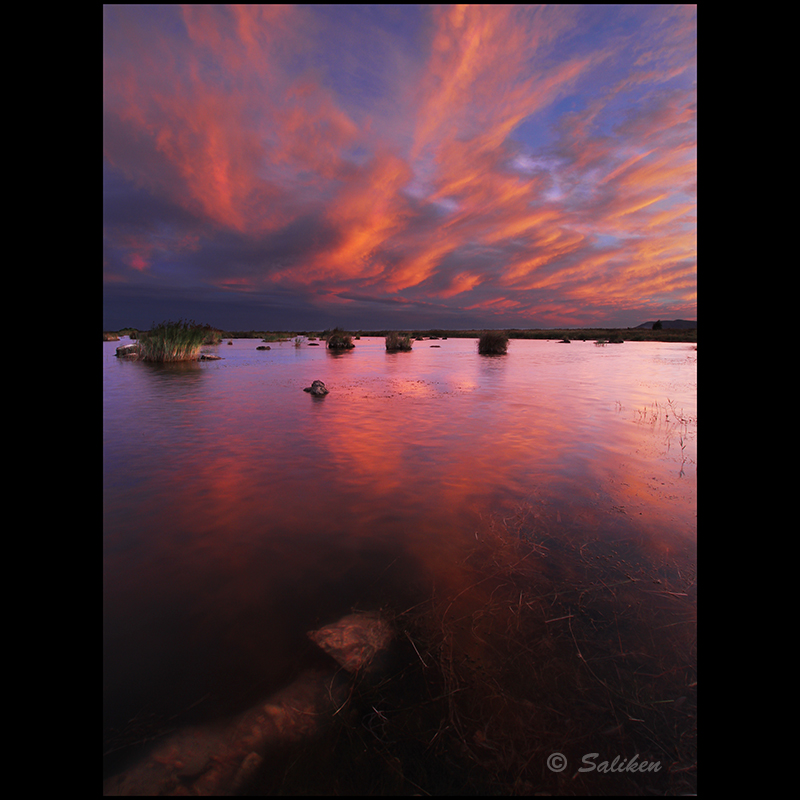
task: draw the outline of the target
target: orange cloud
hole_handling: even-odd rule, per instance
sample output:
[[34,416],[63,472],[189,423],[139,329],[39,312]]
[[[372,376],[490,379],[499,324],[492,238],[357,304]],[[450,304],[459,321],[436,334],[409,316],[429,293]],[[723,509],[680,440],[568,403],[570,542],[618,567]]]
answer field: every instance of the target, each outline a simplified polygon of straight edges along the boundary
[[415,133],[415,155],[442,139],[452,142],[461,136],[471,140],[480,134],[487,138],[485,144],[501,142],[513,126],[525,116],[532,113],[561,86],[573,78],[581,68],[572,64],[562,65],[550,72],[529,74],[528,60],[573,24],[574,12],[568,7],[541,7],[533,10],[511,5],[490,6],[462,5],[436,7],[433,11],[435,29],[427,72],[419,91],[418,120]]
[[482,283],[485,279],[483,275],[465,272],[461,272],[451,276],[448,287],[438,292],[438,296],[444,298],[448,298],[471,290]]
[[[205,258],[203,280],[228,291],[252,292],[270,283],[345,299],[354,290],[398,300],[434,297],[454,307],[513,310],[550,307],[550,294],[559,292],[565,315],[593,298],[615,304],[658,291],[686,295],[696,261],[692,196],[696,179],[693,92],[660,85],[681,75],[691,53],[692,14],[655,10],[648,40],[607,37],[588,47],[574,34],[584,14],[579,6],[425,6],[425,32],[408,73],[373,87],[374,61],[361,70],[360,53],[340,54],[326,38],[325,13],[313,6],[188,6],[181,8],[182,35],[139,22],[147,13],[130,7],[112,7],[103,13],[126,22],[107,33],[103,88],[107,123],[104,147],[108,161],[140,186],[187,211],[204,235],[245,243],[245,256],[226,260],[215,278]],[[161,254],[180,252],[179,236],[128,251],[116,261],[140,272],[153,269]],[[536,152],[515,139],[519,124],[547,119],[548,145]],[[621,116],[617,109],[637,87],[657,87]],[[370,97],[389,87],[395,93],[370,102],[345,92],[334,77]],[[592,92],[594,73],[609,64],[614,80]],[[551,118],[549,114],[562,99],[578,111]],[[386,62],[409,63],[411,55],[387,52]],[[396,40],[387,34],[379,42],[390,47]],[[628,56],[627,71],[616,67]]]
[[[303,12],[292,7],[234,7],[231,11],[211,6],[185,6],[184,17],[191,45],[172,55],[175,43],[142,43],[135,75],[129,65],[110,62],[106,70],[106,102],[108,111],[122,119],[141,141],[147,141],[171,168],[169,174],[156,170],[137,175],[151,186],[170,195],[175,202],[223,227],[249,234],[279,229],[297,215],[296,199],[288,195],[314,175],[314,184],[333,175],[339,163],[339,150],[354,139],[358,128],[310,78],[288,74],[283,58],[302,41],[301,29],[292,17]],[[127,157],[112,141],[105,147],[110,158],[125,170]],[[296,180],[303,170],[307,178]]]

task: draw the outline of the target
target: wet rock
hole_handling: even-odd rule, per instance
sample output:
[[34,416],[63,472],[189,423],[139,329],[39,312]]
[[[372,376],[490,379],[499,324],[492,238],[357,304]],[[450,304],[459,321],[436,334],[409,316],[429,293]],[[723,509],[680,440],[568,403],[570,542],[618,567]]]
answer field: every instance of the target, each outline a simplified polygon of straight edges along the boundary
[[205,361],[222,360],[222,357],[214,354],[201,353],[198,360]]
[[121,358],[133,358],[138,357],[140,350],[140,345],[137,343],[122,345],[116,348],[116,357]]
[[256,347],[257,350],[271,350],[271,347],[269,346],[261,345]]
[[254,707],[231,719],[209,724],[188,726],[168,736],[142,761],[104,782],[103,796],[226,796],[244,793],[262,766],[265,756],[288,744],[303,741],[318,735],[347,697],[347,682],[338,682],[327,672],[309,670],[301,675],[291,684]]
[[233,780],[231,789],[234,794],[238,794],[251,783],[257,772],[263,762],[262,756],[255,752],[251,752],[244,760],[241,765]]
[[313,397],[314,396],[321,397],[326,395],[330,392],[325,385],[321,380],[314,380],[310,387],[303,388],[303,391],[311,393]]
[[[348,681],[329,670],[308,670],[297,677],[292,683],[248,710],[231,718],[211,723],[188,726],[166,736],[143,760],[104,782],[103,796],[224,796],[245,794],[272,756],[288,744],[302,742],[319,735],[331,721],[349,695]],[[378,613],[354,613],[307,635],[349,672],[370,671],[379,655],[385,652],[394,635],[389,625]]]
[[393,632],[388,623],[378,613],[355,613],[344,617],[337,622],[308,633],[309,638],[330,655],[343,667],[350,672],[369,671],[373,664],[375,657],[385,651],[393,638]]

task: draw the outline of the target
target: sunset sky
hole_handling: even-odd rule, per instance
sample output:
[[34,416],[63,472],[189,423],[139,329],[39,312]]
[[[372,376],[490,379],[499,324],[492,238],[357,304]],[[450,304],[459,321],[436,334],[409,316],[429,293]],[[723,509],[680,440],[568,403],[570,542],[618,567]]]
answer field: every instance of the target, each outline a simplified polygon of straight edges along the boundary
[[106,331],[183,318],[229,330],[320,330],[338,325],[350,329],[626,327],[657,319],[696,319],[696,5],[361,5],[174,6],[106,5],[103,10],[104,204],[103,321]]

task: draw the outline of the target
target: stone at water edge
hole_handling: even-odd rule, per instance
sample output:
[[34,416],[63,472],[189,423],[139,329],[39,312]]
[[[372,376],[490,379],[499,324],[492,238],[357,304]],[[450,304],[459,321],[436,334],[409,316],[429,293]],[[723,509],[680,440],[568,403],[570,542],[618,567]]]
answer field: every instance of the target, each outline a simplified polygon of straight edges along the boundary
[[319,397],[327,395],[329,391],[325,385],[321,380],[314,380],[310,387],[303,388],[303,391],[308,392],[315,396]]
[[[205,796],[236,795],[249,788],[257,773],[290,743],[298,743],[319,735],[348,697],[348,681],[340,681],[329,669],[305,671],[285,688],[231,719],[188,726],[166,735],[139,762],[104,782],[104,796],[167,796],[186,795]],[[336,622],[308,633],[308,637],[350,672],[369,672],[375,661],[388,647],[393,637],[391,626],[375,612],[349,614]]]
[[293,683],[239,715],[229,719],[184,727],[160,739],[157,745],[137,763],[104,782],[103,796],[228,796],[240,794],[254,778],[268,754],[278,752],[288,744],[301,742],[319,734],[335,709],[341,706],[347,695],[347,683],[333,681],[329,671],[308,670],[297,677]]
[[127,357],[135,357],[139,355],[140,349],[140,345],[136,343],[118,346],[116,349],[116,357],[122,358]]
[[335,623],[308,633],[309,638],[335,659],[343,667],[350,672],[361,671],[369,671],[375,657],[386,650],[393,637],[393,632],[390,626],[379,614],[366,612],[347,615]]

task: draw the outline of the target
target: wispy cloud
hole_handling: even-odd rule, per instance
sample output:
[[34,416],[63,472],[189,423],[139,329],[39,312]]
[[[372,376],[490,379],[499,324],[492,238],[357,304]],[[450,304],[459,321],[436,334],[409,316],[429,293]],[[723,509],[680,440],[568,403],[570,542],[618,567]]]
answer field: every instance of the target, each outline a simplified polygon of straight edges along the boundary
[[695,11],[687,6],[468,6],[407,7],[235,6],[104,6],[104,152],[106,167],[105,259],[108,306],[124,307],[125,285],[170,285],[178,303],[216,291],[259,313],[259,301],[291,297],[297,327],[312,327],[324,304],[341,297],[353,324],[378,325],[375,300],[409,315],[408,325],[436,325],[436,313],[472,325],[636,324],[654,308],[660,316],[695,316],[696,200]]

